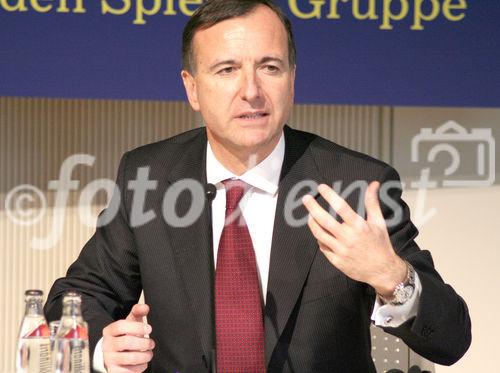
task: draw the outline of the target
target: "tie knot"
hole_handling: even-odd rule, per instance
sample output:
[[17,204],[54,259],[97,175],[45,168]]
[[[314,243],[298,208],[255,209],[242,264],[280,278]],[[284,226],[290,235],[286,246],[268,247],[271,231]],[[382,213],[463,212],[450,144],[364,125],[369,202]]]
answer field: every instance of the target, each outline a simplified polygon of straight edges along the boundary
[[241,199],[247,190],[248,188],[248,184],[241,180],[237,179],[233,180],[234,179],[229,179],[222,182],[224,184],[226,191],[226,210],[232,210],[236,209]]

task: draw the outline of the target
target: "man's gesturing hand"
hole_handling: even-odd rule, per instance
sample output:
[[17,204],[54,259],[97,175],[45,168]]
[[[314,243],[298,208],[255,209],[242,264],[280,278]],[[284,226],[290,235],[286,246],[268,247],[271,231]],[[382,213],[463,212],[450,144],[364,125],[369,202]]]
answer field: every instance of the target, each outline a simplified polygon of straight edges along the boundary
[[357,214],[334,190],[323,184],[318,187],[319,193],[333,208],[339,216],[343,219],[343,223],[338,222],[334,217],[322,208],[312,196],[308,195],[303,198],[303,203],[310,213],[308,225],[312,233],[318,241],[320,249],[329,261],[341,271],[352,279],[370,284],[380,295],[390,299],[396,285],[405,280],[407,268],[404,262],[395,252],[390,241],[385,221],[379,204],[378,195],[380,183],[372,181],[367,190],[365,196],[365,203],[367,215],[366,220]]
[[103,342],[102,346],[105,366],[109,373],[122,372],[142,372],[147,369],[147,364],[151,360],[153,355],[154,341],[148,337],[152,330],[151,326],[143,322],[143,318],[149,313],[149,306],[144,304],[135,304],[126,319],[117,321],[110,324],[103,329]]

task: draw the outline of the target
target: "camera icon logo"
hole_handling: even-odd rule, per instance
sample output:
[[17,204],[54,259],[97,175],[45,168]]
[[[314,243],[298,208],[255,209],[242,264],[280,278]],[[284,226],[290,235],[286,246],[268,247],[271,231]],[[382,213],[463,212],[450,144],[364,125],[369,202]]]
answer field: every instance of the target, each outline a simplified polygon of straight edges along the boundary
[[[483,187],[492,185],[495,181],[495,141],[493,137],[491,128],[479,128],[473,129],[469,132],[455,121],[448,121],[434,131],[430,128],[424,128],[412,139],[411,150],[411,162],[427,162],[432,165],[440,153],[447,153],[451,158],[451,162],[444,170],[442,185],[450,187]],[[425,145],[428,150],[426,161],[420,159],[420,151]]]

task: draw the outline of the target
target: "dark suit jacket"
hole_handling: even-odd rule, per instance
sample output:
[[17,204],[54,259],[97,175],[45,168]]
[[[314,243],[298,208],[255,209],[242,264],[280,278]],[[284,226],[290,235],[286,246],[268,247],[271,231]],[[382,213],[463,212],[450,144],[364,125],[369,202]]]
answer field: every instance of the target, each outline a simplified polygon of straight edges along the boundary
[[[206,372],[210,370],[210,358],[214,348],[214,306],[213,302],[214,266],[211,232],[211,217],[210,204],[205,202],[201,215],[192,226],[177,229],[168,225],[162,215],[162,204],[167,189],[177,181],[189,178],[206,185],[205,157],[207,140],[205,129],[197,129],[166,140],[141,147],[125,154],[119,168],[117,182],[121,192],[119,213],[108,225],[98,228],[64,278],[58,279],[50,292],[45,310],[49,320],[60,318],[61,296],[65,290],[76,287],[83,295],[83,313],[90,326],[91,354],[102,334],[103,327],[115,320],[125,318],[143,290],[151,311],[148,319],[153,328],[152,337],[157,342],[151,366],[153,372]],[[266,357],[269,372],[375,372],[370,353],[370,318],[375,296],[373,289],[367,285],[350,279],[330,264],[319,250],[317,243],[306,225],[292,227],[285,223],[284,208],[286,198],[292,188],[304,179],[329,184],[341,181],[346,189],[353,181],[399,181],[397,173],[386,164],[340,146],[317,136],[285,127],[286,152],[280,180],[273,236],[265,311]],[[416,352],[437,363],[452,364],[466,352],[471,340],[470,321],[466,305],[450,286],[445,284],[434,268],[430,253],[419,249],[414,240],[417,230],[410,221],[408,208],[401,199],[401,189],[392,188],[389,195],[402,209],[402,221],[389,229],[390,238],[398,254],[410,262],[419,274],[423,290],[417,317],[396,328],[385,330],[403,339]],[[149,179],[158,181],[157,189],[147,193],[144,211],[153,210],[157,217],[143,226],[132,228],[129,223],[133,201],[132,191],[127,189],[128,181],[136,179],[138,167],[150,167]],[[181,193],[176,202],[176,212],[181,217],[190,209],[191,193]],[[357,209],[359,190],[346,197],[349,203]],[[294,210],[294,217],[306,216],[306,209],[301,206]],[[395,211],[383,203],[384,214],[388,219]],[[310,190],[304,189],[297,194],[297,200]],[[116,193],[111,203],[119,202]],[[106,217],[108,209],[99,218]]]

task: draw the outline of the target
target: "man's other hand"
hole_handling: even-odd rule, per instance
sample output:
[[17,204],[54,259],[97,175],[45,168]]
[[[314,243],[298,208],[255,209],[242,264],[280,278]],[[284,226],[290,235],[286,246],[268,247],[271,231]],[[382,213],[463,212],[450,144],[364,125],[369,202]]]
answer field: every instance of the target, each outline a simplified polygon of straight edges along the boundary
[[379,182],[372,182],[367,189],[365,196],[365,203],[367,216],[366,220],[355,212],[333,189],[323,184],[317,188],[321,195],[342,219],[342,223],[336,220],[332,215],[322,208],[312,196],[308,195],[303,198],[303,202],[309,213],[308,226],[318,242],[320,249],[329,261],[342,272],[351,278],[371,285],[377,293],[387,298],[391,298],[396,285],[405,279],[407,271],[406,264],[395,252],[390,240],[385,221],[378,199],[378,191],[380,186]]
[[155,345],[154,341],[148,337],[152,330],[151,326],[142,320],[149,312],[149,306],[145,304],[135,304],[126,319],[117,321],[110,324],[103,329],[103,342],[102,347],[104,359],[104,364],[108,373],[133,372],[142,372],[147,369],[148,363],[153,357],[153,349]]

